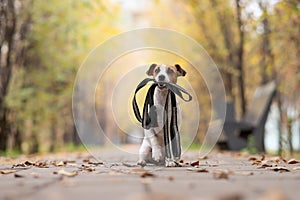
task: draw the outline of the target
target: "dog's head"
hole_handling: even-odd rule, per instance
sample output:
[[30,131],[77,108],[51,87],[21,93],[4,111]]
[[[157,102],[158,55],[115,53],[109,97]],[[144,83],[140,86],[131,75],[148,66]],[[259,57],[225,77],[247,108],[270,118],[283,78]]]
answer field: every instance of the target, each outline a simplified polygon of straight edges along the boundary
[[147,75],[152,76],[158,84],[160,88],[163,88],[164,86],[163,82],[170,82],[176,84],[177,82],[177,77],[186,75],[186,71],[182,69],[180,65],[178,64],[173,65],[175,66],[170,65],[160,64],[152,64],[149,68],[147,72],[146,71]]

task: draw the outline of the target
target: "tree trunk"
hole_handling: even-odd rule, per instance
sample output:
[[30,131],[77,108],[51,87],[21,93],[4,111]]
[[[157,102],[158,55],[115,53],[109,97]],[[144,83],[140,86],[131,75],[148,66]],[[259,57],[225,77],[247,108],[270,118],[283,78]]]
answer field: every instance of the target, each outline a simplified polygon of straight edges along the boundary
[[244,115],[246,111],[246,103],[245,94],[244,75],[243,67],[244,65],[243,61],[244,53],[244,31],[243,26],[241,13],[242,11],[240,3],[240,0],[236,0],[237,17],[237,21],[239,33],[239,45],[237,53],[237,65],[236,65],[238,72],[239,70],[238,82],[238,86],[241,103],[241,107],[242,115]]
[[0,26],[1,30],[0,47],[1,51],[0,52],[0,151],[7,151],[7,143],[9,132],[9,124],[7,116],[9,112],[6,106],[4,100],[8,90],[9,82],[11,78],[12,69],[14,64],[13,62],[14,58],[15,42],[14,37],[16,30],[16,17],[15,4],[15,0],[1,0],[0,5],[0,14],[1,22]]

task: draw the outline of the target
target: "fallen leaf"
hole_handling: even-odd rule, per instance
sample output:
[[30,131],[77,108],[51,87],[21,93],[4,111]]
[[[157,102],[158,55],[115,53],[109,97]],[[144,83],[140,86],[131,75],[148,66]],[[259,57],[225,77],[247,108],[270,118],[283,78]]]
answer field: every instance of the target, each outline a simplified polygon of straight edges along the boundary
[[198,172],[201,173],[205,173],[209,172],[207,169],[203,168],[198,168],[195,167],[191,168],[187,168],[188,171]]
[[268,159],[268,161],[273,162],[280,163],[281,159],[280,157],[276,156],[277,157],[272,157]]
[[65,164],[72,163],[76,163],[76,160],[65,160],[64,162]]
[[0,174],[10,174],[16,172],[16,170],[0,170]]
[[16,173],[14,175],[15,178],[21,178],[25,177],[25,175]]
[[67,164],[63,161],[61,161],[57,163],[54,165],[60,167],[62,166],[65,166]]
[[263,161],[264,161],[266,157],[265,156],[264,154],[262,155],[260,160]]
[[232,156],[235,157],[241,157],[242,155],[243,154],[239,152],[236,152],[232,153]]
[[227,171],[221,170],[217,170],[213,172],[213,178],[218,179],[228,179],[229,177],[229,172]]
[[78,167],[79,165],[75,163],[67,163],[67,166],[74,167]]
[[24,161],[26,162],[15,164],[11,167],[13,168],[18,167],[24,167],[33,166],[34,164],[35,163],[28,161]]
[[205,160],[208,159],[208,156],[203,156],[198,158],[201,160]]
[[79,166],[79,169],[89,172],[95,171],[95,169],[88,165],[86,165],[82,164],[80,168]]
[[300,161],[295,159],[291,159],[287,161],[287,164],[295,164],[300,163]]
[[148,172],[148,171],[142,168],[135,168],[137,169],[133,169],[129,171],[129,174],[142,174],[146,172]]
[[195,161],[194,161],[189,164],[194,167],[195,166],[199,166],[199,162],[200,164],[199,160]]
[[169,176],[168,179],[169,181],[173,181],[174,179],[174,177],[173,176]]
[[206,161],[206,164],[210,167],[216,167],[220,165],[217,163],[210,163]]
[[54,172],[52,173],[57,174],[69,177],[73,177],[79,174],[78,173],[77,171],[71,172],[66,171],[63,169],[58,170],[60,171]]
[[264,163],[262,165],[258,167],[258,169],[270,167],[274,167],[273,166],[272,164]]
[[35,163],[34,166],[41,168],[49,168],[49,167],[46,162],[37,162],[39,163]]
[[267,168],[269,169],[276,172],[290,172],[290,169],[286,168],[287,167],[278,166],[277,167]]
[[122,162],[122,166],[123,165],[127,167],[137,167],[137,165],[133,164],[135,165],[131,164],[130,164]]
[[258,160],[256,157],[252,156],[253,157],[249,157],[248,160],[250,161],[254,161]]
[[156,175],[148,171],[145,172],[140,175],[141,178],[151,177],[155,177]]
[[89,161],[88,164],[91,164],[97,166],[99,165],[103,165],[105,163],[101,161],[97,162],[93,161]]
[[254,160],[252,163],[252,165],[261,165],[262,163],[262,161],[258,160]]

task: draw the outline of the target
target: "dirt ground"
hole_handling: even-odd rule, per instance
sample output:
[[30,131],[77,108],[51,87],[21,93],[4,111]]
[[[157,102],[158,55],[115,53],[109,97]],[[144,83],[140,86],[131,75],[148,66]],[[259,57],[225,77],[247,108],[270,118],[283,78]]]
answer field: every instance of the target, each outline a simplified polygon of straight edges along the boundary
[[150,165],[143,168],[136,166],[137,155],[131,154],[115,149],[102,149],[97,152],[102,160],[96,159],[86,152],[74,153],[64,153],[48,155],[22,156],[15,158],[0,157],[0,199],[12,200],[17,199],[58,199],[124,199],[128,200],[149,199],[197,199],[236,200],[249,199],[273,200],[300,199],[300,164],[298,160],[258,155],[244,155],[240,153],[224,152],[213,152],[204,157],[198,158],[198,152],[193,151],[185,152],[181,162],[182,167],[170,168],[159,166]]

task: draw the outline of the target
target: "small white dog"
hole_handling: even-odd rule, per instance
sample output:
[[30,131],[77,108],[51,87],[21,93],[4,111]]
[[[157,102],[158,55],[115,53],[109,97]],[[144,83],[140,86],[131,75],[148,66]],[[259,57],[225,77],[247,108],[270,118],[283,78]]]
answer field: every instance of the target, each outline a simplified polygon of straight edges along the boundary
[[[176,167],[179,160],[170,160],[165,159],[164,134],[164,122],[163,115],[167,97],[169,90],[162,82],[168,82],[176,84],[178,76],[185,76],[186,72],[182,69],[180,65],[176,64],[174,66],[162,64],[158,65],[156,64],[152,64],[147,72],[147,76],[152,76],[158,84],[154,91],[154,106],[156,107],[158,127],[147,129],[144,130],[144,138],[141,146],[139,152],[139,158],[138,165],[145,166],[146,162],[163,163],[168,167]],[[179,127],[181,119],[181,114],[179,106],[177,101],[177,123]],[[171,112],[171,106],[168,106],[168,116]],[[168,103],[170,103],[170,97]]]

